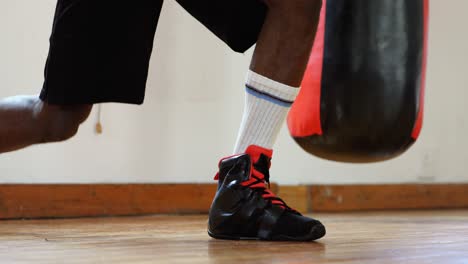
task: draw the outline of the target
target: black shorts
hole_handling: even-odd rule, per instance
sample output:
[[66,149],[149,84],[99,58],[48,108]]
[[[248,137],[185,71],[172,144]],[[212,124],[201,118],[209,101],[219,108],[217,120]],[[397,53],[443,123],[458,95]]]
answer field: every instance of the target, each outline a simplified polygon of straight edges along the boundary
[[[45,79],[40,99],[51,104],[91,104],[105,102],[117,102],[139,104],[143,102],[150,58],[153,46],[153,41],[163,0],[58,0],[50,43],[50,48],[45,70]],[[255,44],[266,15],[266,6],[259,0],[177,0],[185,9],[234,50],[242,53]]]

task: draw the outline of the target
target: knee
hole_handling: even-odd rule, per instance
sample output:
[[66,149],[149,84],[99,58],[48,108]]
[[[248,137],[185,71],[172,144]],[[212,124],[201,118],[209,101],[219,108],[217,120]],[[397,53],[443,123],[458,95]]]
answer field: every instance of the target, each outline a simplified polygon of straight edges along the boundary
[[89,115],[91,111],[92,107],[91,105],[79,105],[75,106],[47,106],[44,112],[42,140],[42,142],[55,142],[64,141],[69,139],[73,137],[78,131],[80,125],[86,120]]
[[320,13],[322,6],[322,0],[286,0],[288,1],[282,0],[263,0],[269,9],[279,9],[285,15],[300,16],[313,17],[317,17]]

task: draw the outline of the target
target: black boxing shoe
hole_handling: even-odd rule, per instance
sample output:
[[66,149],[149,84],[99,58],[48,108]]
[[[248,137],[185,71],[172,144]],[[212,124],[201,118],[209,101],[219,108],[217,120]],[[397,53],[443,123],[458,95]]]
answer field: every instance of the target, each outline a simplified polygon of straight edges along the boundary
[[238,240],[242,239],[280,241],[310,241],[318,239],[326,235],[325,227],[317,220],[303,216],[299,212],[287,206],[285,202],[273,194],[269,189],[269,170],[272,151],[252,144],[244,154],[228,157],[221,160],[219,164],[219,171],[215,178],[219,182],[217,191],[209,212],[208,234],[212,237],[220,239],[229,239]]

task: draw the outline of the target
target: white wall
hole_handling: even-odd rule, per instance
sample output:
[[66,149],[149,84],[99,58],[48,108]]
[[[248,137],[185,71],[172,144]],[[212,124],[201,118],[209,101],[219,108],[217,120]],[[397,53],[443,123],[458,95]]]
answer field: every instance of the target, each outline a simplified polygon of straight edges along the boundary
[[[157,34],[155,50],[152,61],[145,105],[141,107],[113,104],[104,105],[103,120],[105,133],[100,136],[94,134],[95,112],[81,130],[78,136],[66,143],[32,147],[23,151],[0,155],[0,183],[99,182],[211,182],[219,158],[231,152],[242,112],[244,77],[252,51],[244,55],[234,54],[191,18],[172,0],[167,0],[165,5]],[[432,1],[430,42],[425,125],[419,142],[404,155],[392,161],[367,165],[342,164],[321,160],[306,154],[290,139],[286,129],[283,130],[276,148],[273,170],[273,181],[285,184],[310,183],[386,183],[415,182],[468,182],[466,167],[468,160],[468,108],[465,103],[468,93],[467,55],[468,39],[466,32],[468,1],[462,0]],[[37,93],[41,87],[43,66],[47,53],[49,36],[55,0],[0,0],[0,97]]]

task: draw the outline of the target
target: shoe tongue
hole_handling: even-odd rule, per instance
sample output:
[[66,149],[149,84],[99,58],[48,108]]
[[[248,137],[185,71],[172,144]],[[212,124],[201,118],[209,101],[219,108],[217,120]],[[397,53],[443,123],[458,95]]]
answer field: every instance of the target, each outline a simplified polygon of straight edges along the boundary
[[253,163],[255,164],[259,161],[261,156],[266,156],[266,158],[271,159],[273,152],[273,150],[264,148],[256,145],[251,145],[246,149],[245,153],[249,155],[251,158]]
[[269,173],[270,163],[273,152],[271,149],[267,149],[254,145],[250,145],[247,149],[245,153],[249,155],[251,158],[253,163],[256,170],[263,174],[264,178],[267,183],[269,183],[269,179],[270,177]]

